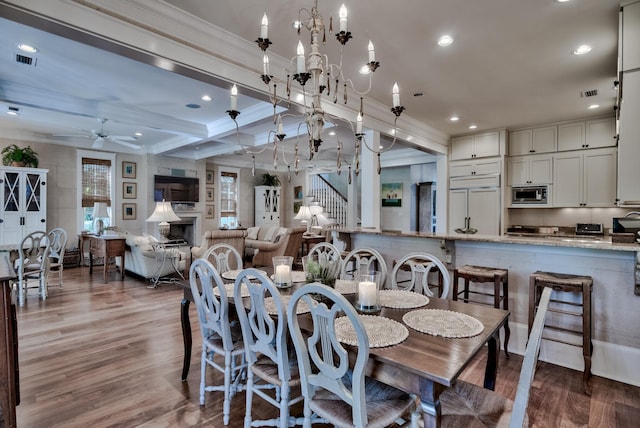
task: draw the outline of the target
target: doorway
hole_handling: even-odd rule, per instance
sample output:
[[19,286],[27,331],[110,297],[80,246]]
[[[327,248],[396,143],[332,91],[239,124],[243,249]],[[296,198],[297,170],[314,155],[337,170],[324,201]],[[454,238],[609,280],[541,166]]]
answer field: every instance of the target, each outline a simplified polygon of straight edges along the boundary
[[417,232],[435,232],[436,224],[436,208],[435,187],[434,182],[422,182],[417,184],[416,200],[417,214],[416,216],[417,220]]

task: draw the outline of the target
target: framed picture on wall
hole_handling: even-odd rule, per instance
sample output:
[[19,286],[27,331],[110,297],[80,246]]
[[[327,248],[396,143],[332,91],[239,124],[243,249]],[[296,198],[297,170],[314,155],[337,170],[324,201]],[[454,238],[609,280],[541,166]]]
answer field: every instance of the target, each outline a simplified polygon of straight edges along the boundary
[[135,220],[137,216],[136,213],[136,203],[124,203],[123,202],[122,207],[123,213],[122,211],[123,220]]
[[137,195],[137,184],[133,182],[123,182],[123,199],[136,199]]
[[214,184],[214,171],[210,170],[206,170],[206,184]]
[[206,190],[206,201],[209,202],[214,202],[214,188],[212,187],[207,187]]
[[135,179],[136,177],[136,164],[135,162],[131,162],[123,161],[122,164],[122,177],[125,178]]
[[293,206],[293,211],[296,215],[299,211],[301,206],[302,206],[303,202],[301,201],[294,201]]
[[381,197],[382,201],[381,205],[383,206],[400,207],[402,202],[403,183],[385,183],[381,185]]
[[214,217],[214,205],[206,205],[206,207],[205,218],[209,219],[213,219]]
[[303,198],[303,186],[295,186],[294,189],[294,199],[298,199],[302,200]]

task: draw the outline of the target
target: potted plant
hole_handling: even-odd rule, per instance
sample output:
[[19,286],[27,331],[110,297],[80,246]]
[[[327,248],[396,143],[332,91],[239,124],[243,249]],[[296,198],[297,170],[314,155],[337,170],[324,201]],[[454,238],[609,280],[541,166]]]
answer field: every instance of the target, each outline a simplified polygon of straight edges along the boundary
[[266,172],[262,174],[261,185],[267,186],[276,187],[280,186],[280,181],[278,176],[274,174],[271,174],[267,172]]
[[14,144],[6,147],[1,151],[3,165],[8,166],[23,166],[38,168],[38,154],[29,146],[22,148]]

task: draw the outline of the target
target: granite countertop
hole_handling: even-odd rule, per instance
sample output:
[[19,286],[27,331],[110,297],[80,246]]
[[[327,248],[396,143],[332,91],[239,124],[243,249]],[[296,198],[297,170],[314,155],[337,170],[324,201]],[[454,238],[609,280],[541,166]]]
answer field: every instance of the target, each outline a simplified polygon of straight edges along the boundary
[[613,243],[610,236],[588,236],[563,234],[557,235],[548,235],[521,233],[509,234],[500,236],[490,235],[468,234],[450,234],[393,230],[383,230],[372,228],[338,228],[333,230],[344,233],[353,233],[372,234],[386,236],[413,237],[417,237],[446,240],[502,243],[562,247],[624,251],[640,251],[640,244],[636,243]]

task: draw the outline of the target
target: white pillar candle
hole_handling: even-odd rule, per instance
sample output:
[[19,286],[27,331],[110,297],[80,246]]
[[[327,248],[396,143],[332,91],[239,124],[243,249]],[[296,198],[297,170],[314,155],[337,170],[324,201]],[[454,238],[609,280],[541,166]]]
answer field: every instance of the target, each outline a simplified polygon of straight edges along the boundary
[[374,46],[370,40],[369,41],[368,46],[368,50],[369,62],[375,62],[375,55]]
[[266,13],[265,13],[262,19],[261,26],[260,34],[260,38],[265,39],[269,38],[268,37],[268,19]]
[[306,70],[304,52],[304,48],[300,40],[297,47],[297,74],[304,73]]
[[275,269],[274,280],[276,284],[286,283],[290,282],[290,280],[291,274],[289,266],[285,265],[278,265]]
[[377,305],[377,286],[375,282],[367,281],[363,281],[358,284],[358,288],[359,302],[361,306],[368,307]]

